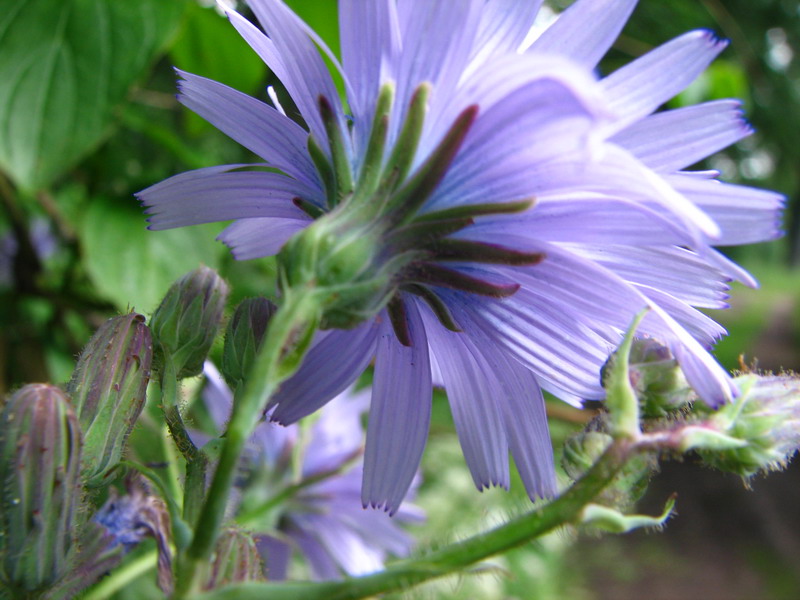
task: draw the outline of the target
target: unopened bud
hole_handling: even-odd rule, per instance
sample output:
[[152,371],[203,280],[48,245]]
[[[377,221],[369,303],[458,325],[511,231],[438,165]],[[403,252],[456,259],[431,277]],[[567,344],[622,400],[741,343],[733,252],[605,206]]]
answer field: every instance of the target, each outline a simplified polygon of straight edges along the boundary
[[84,441],[83,473],[88,485],[100,485],[105,475],[120,462],[127,438],[144,406],[152,359],[152,344],[151,335],[142,315],[132,313],[110,319],[95,333],[82,354],[68,387],[68,392],[78,416]]
[[179,378],[191,377],[201,373],[204,361],[217,334],[229,290],[227,285],[211,268],[201,267],[189,273],[173,284],[152,317],[150,325],[155,343],[157,363],[162,364],[166,355],[170,358]]
[[775,376],[744,375],[734,379],[742,394],[733,403],[724,405],[709,419],[708,424],[731,438],[745,442],[741,447],[733,447],[715,451],[699,451],[705,462],[711,466],[738,474],[745,478],[750,477],[760,471],[782,469],[800,447],[800,377],[788,374]]
[[[657,468],[656,456],[646,453],[641,453],[630,458],[612,482],[597,499],[606,506],[626,510],[636,502],[645,492],[651,475]],[[583,476],[597,461],[613,442],[613,437],[606,432],[607,424],[601,417],[589,424],[588,429],[572,436],[565,442],[562,460],[562,466],[569,477],[576,480]]]
[[597,460],[613,441],[612,435],[599,431],[583,431],[568,438],[564,445],[562,459],[562,466],[567,475],[574,480],[579,479]]
[[696,396],[675,359],[668,348],[654,339],[637,339],[633,343],[629,360],[629,372],[630,380],[639,400],[642,416],[647,417],[662,417],[693,401]]
[[250,534],[235,528],[228,528],[221,533],[216,545],[214,557],[211,566],[211,573],[205,589],[210,590],[234,583],[264,580],[262,561],[254,540]]
[[245,300],[238,305],[228,324],[225,336],[221,370],[228,384],[235,389],[248,375],[256,354],[262,343],[270,320],[277,310],[277,306],[265,298],[259,297]]
[[8,401],[0,417],[0,554],[2,560],[0,579],[12,590],[18,591],[21,598],[30,592],[46,589],[66,572],[68,552],[73,545],[73,523],[80,498],[80,465],[81,437],[78,421],[64,393],[56,387],[43,384],[32,384],[19,389]]

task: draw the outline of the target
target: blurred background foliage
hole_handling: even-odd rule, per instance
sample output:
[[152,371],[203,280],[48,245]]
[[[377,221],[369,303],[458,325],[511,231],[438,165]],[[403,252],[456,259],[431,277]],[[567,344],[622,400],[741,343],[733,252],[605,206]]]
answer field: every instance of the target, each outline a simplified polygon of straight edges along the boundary
[[[269,260],[235,263],[222,245],[210,241],[222,228],[221,224],[150,233],[133,193],[180,171],[216,164],[248,162],[254,157],[176,102],[173,66],[214,79],[265,99],[265,86],[279,84],[218,12],[196,0],[3,0],[0,23],[0,395],[28,381],[66,382],[79,352],[93,330],[108,317],[131,308],[148,315],[173,280],[200,263],[216,268],[233,285],[232,307],[242,298],[272,291],[274,268]],[[718,346],[718,357],[728,368],[738,368],[741,354],[764,369],[800,369],[800,72],[800,7],[796,0],[643,0],[600,71],[605,73],[686,30],[706,27],[731,40],[731,45],[697,82],[672,102],[677,106],[726,96],[741,98],[757,133],[702,166],[721,170],[728,181],[778,190],[787,196],[786,237],[770,244],[732,249],[730,254],[759,277],[763,288],[757,292],[734,285],[731,310],[715,315],[732,334]],[[422,597],[519,598],[800,598],[800,535],[797,469],[755,484],[757,494],[745,493],[740,483],[700,471],[690,480],[667,469],[651,489],[654,507],[677,488],[681,515],[664,536],[632,536],[575,544],[573,533],[562,532],[500,558],[481,576],[432,584],[423,589]],[[476,493],[460,457],[448,409],[438,398],[430,447],[425,457],[425,479],[420,502],[429,512],[429,523],[417,531],[423,546],[442,543],[496,523],[529,506],[518,490]],[[289,2],[334,49],[338,49],[335,0],[294,0]],[[555,445],[589,416],[552,405]],[[117,597],[134,597],[150,588],[133,585]],[[544,18],[570,2],[553,0]]]

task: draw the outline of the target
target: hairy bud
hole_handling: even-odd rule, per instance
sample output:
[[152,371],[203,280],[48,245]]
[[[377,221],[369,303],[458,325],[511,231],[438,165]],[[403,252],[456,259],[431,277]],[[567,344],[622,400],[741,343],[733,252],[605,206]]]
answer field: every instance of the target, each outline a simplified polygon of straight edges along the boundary
[[152,317],[150,325],[155,343],[157,363],[162,364],[165,356],[169,357],[175,368],[178,378],[192,377],[201,373],[204,361],[217,334],[224,308],[229,292],[227,284],[209,267],[201,267],[189,273],[173,284]]
[[229,528],[222,531],[216,545],[210,576],[205,588],[209,590],[233,583],[264,580],[262,561],[254,540],[250,534],[235,528]]
[[277,309],[276,305],[265,298],[258,297],[245,300],[239,304],[230,320],[226,331],[221,370],[228,384],[235,389],[248,375],[256,354],[262,343],[270,321]]
[[669,349],[654,339],[638,339],[633,342],[629,359],[629,374],[631,383],[638,397],[643,417],[662,417],[691,402],[696,399],[696,395],[686,380],[682,371]]
[[800,377],[787,374],[775,376],[743,375],[734,380],[741,390],[741,395],[735,401],[720,408],[704,425],[743,443],[738,447],[729,447],[714,451],[698,450],[706,463],[722,470],[733,472],[747,478],[759,472],[783,468],[800,447]]
[[0,417],[0,553],[2,560],[0,579],[11,589],[21,594],[46,589],[66,572],[68,552],[73,545],[73,523],[80,498],[80,467],[81,437],[78,421],[64,393],[56,387],[43,384],[32,384],[22,388],[9,399]]
[[150,332],[142,315],[132,313],[113,318],[102,325],[89,342],[80,359],[68,387],[68,392],[77,413],[84,439],[84,476],[88,485],[101,485],[104,477],[120,460],[128,437],[144,406],[152,359],[152,341]]
[[[569,477],[574,480],[580,479],[606,451],[613,441],[613,436],[607,432],[609,424],[605,417],[598,417],[589,424],[586,429],[568,438],[564,445],[562,460],[562,466]],[[651,475],[658,467],[656,455],[648,453],[642,453],[629,459],[612,482],[597,499],[603,505],[627,511],[645,492]]]

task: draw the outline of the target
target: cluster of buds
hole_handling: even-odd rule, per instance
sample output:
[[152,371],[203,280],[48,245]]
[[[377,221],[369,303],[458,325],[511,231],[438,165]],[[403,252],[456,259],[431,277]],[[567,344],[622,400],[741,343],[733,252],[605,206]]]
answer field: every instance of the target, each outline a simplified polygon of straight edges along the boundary
[[[626,510],[644,492],[650,475],[658,468],[657,459],[665,453],[682,454],[695,451],[708,466],[737,474],[747,479],[759,472],[783,468],[800,447],[800,377],[792,374],[770,375],[744,374],[733,380],[740,393],[732,402],[714,409],[698,401],[669,350],[651,339],[637,340],[631,344],[629,338],[617,354],[627,352],[627,372],[614,368],[615,363],[609,362],[604,373],[604,384],[609,395],[609,404],[622,410],[629,401],[639,405],[631,413],[643,418],[631,435],[620,441],[628,458],[619,473],[600,498],[603,505]],[[606,413],[593,420],[586,429],[566,441],[562,462],[565,471],[572,479],[578,479],[592,467],[615,441],[613,415]]]
[[62,589],[78,590],[93,581],[90,576],[79,582],[74,573],[102,575],[102,567],[114,564],[117,558],[100,552],[91,557],[85,552],[86,540],[76,543],[92,527],[78,522],[84,510],[83,485],[98,486],[107,483],[106,476],[120,463],[128,436],[144,406],[152,359],[152,346],[150,333],[141,315],[131,313],[110,319],[94,335],[83,352],[65,393],[58,387],[45,384],[33,384],[23,387],[9,398],[0,417],[0,537],[0,580],[10,589],[21,594],[42,594],[45,590]]

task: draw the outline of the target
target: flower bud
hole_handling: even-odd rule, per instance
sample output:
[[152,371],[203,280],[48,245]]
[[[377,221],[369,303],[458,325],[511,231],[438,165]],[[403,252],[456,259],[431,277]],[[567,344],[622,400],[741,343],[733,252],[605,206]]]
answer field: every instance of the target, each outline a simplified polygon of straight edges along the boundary
[[22,595],[47,588],[66,572],[68,552],[73,545],[73,523],[80,498],[80,467],[81,437],[78,421],[64,393],[56,387],[43,384],[32,384],[19,389],[7,402],[0,417],[0,554],[2,562],[0,578],[10,589],[18,591]]
[[[628,360],[628,376],[631,387],[638,401],[641,416],[647,418],[660,418],[695,400],[696,396],[671,352],[668,348],[656,340],[648,338],[633,339]],[[604,387],[608,388],[611,375],[611,366],[616,358],[615,352],[601,369],[601,378],[604,383]]]
[[579,479],[592,466],[613,441],[612,435],[599,431],[583,431],[568,438],[564,445],[562,459],[562,466],[567,475],[574,480]]
[[254,540],[250,534],[235,528],[227,528],[221,533],[216,545],[214,557],[211,566],[211,572],[205,589],[209,590],[218,588],[229,584],[248,581],[264,581],[263,564]]
[[262,343],[270,320],[277,309],[276,305],[265,298],[258,297],[245,300],[239,304],[230,320],[226,331],[221,368],[222,373],[230,386],[235,389],[248,375],[256,354]]
[[173,284],[152,316],[150,325],[155,344],[157,363],[162,366],[165,357],[169,357],[179,378],[191,377],[201,373],[204,361],[216,336],[228,295],[228,286],[212,269],[203,266],[189,273]]
[[[572,436],[565,442],[562,459],[562,466],[569,477],[576,480],[583,476],[603,454],[613,441],[613,437],[606,431],[608,424],[601,418],[591,422],[587,429]],[[610,485],[606,488],[598,499],[604,505],[625,510],[634,504],[645,492],[650,476],[657,467],[656,457],[645,452],[629,459]]]
[[152,344],[151,335],[142,315],[132,313],[110,319],[94,335],[83,352],[67,389],[78,416],[84,441],[83,454],[83,474],[88,485],[101,485],[104,477],[120,461],[127,438],[144,406],[152,359]]
[[733,403],[725,405],[712,415],[706,424],[728,436],[747,443],[739,447],[724,448],[718,451],[704,450],[698,451],[706,463],[713,467],[732,472],[748,478],[761,471],[782,469],[800,447],[800,376],[784,374],[776,376],[745,375],[734,379],[742,394]]
[[654,339],[636,339],[633,343],[629,360],[629,377],[640,404],[643,417],[662,417],[693,401],[696,396],[675,359],[668,348]]

